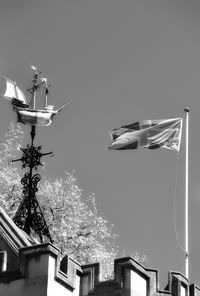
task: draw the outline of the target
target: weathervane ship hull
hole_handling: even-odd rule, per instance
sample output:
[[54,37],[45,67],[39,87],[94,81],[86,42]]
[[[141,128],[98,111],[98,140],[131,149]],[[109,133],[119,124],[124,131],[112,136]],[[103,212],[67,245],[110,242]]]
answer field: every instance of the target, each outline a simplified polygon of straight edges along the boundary
[[16,106],[15,110],[17,114],[18,123],[19,122],[20,122],[24,124],[33,125],[43,126],[47,126],[51,124],[53,118],[57,113],[57,111],[53,111],[39,110],[28,109],[18,108]]
[[[65,107],[70,103],[68,103],[56,110],[52,110],[54,106],[46,104],[42,110],[33,109],[29,108],[29,106],[27,103],[26,97],[16,84],[16,83],[12,81],[6,77],[4,77],[6,80],[6,90],[3,96],[5,98],[10,101],[13,106],[13,110],[17,113],[17,121],[27,125],[48,126],[51,124],[53,118]],[[44,79],[42,80],[45,82],[48,80]]]

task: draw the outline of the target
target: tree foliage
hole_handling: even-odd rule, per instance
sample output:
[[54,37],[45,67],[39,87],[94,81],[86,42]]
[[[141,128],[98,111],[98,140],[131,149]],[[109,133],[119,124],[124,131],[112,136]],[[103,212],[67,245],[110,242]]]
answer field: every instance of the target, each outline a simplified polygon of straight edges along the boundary
[[[48,225],[49,225],[54,240],[60,249],[62,253],[67,253],[74,256],[80,263],[85,264],[97,261],[101,261],[105,265],[109,260],[109,264],[117,256],[118,250],[115,241],[116,236],[113,232],[113,225],[109,223],[99,213],[95,201],[94,195],[83,198],[82,190],[76,185],[77,181],[73,174],[66,172],[64,178],[61,178],[53,180],[45,180],[40,189],[40,197],[39,199],[42,205],[42,209]],[[109,265],[105,268],[109,273],[110,271]]]
[[[92,194],[86,197],[83,194],[82,190],[78,187],[76,178],[73,173],[66,172],[62,178],[52,179],[45,178],[41,181],[37,195],[38,200],[51,234],[54,243],[61,251],[62,255],[69,254],[82,264],[86,264],[96,262],[101,262],[104,268],[103,277],[105,279],[111,276],[113,269],[113,261],[119,254],[119,249],[115,241],[117,236],[113,231],[114,226],[104,219],[103,215],[98,210],[95,200],[95,196]],[[8,131],[5,135],[4,141],[0,142],[0,204],[7,212],[12,217],[13,217],[22,199],[22,187],[20,182],[21,176],[15,164],[12,164],[12,160],[20,157],[20,147],[23,143],[24,135],[22,130],[19,124],[10,123]],[[136,252],[136,258],[143,263],[146,259],[143,255],[142,259]]]
[[16,210],[16,206],[20,202],[22,194],[22,189],[20,181],[21,178],[19,173],[17,167],[12,164],[12,160],[16,158],[17,154],[19,153],[20,147],[23,141],[23,132],[19,125],[15,125],[11,122],[9,126],[8,131],[5,135],[5,140],[0,142],[0,204],[7,212],[12,218]]

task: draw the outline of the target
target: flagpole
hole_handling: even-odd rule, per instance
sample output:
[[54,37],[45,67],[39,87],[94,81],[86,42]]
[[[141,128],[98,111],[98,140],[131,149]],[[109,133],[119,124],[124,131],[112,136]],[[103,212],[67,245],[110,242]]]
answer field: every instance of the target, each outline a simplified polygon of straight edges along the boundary
[[189,107],[187,107],[184,109],[186,121],[186,130],[185,149],[185,275],[188,280],[189,278],[189,218],[188,220],[189,214],[189,208],[188,189],[188,160],[189,134]]

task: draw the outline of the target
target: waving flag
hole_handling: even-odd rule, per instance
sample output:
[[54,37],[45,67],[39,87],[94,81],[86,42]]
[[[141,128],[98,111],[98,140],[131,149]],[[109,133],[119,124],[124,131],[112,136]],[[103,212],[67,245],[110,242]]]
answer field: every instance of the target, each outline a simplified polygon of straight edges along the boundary
[[113,129],[111,132],[112,142],[109,149],[117,150],[121,150],[136,149],[140,147],[151,149],[156,149],[161,147],[176,151],[178,152],[180,148],[182,128],[182,118],[174,118],[176,119],[154,120],[149,120],[137,122],[129,125],[123,126],[119,128]]

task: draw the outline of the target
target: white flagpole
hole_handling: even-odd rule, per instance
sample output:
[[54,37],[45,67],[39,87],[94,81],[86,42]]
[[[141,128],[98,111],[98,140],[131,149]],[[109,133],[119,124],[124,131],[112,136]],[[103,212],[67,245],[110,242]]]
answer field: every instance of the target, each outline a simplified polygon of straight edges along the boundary
[[189,212],[188,191],[188,160],[189,134],[189,107],[187,107],[183,110],[185,111],[186,125],[186,130],[185,149],[185,275],[188,280],[189,278],[189,234],[188,236],[189,230],[189,218],[188,220]]

